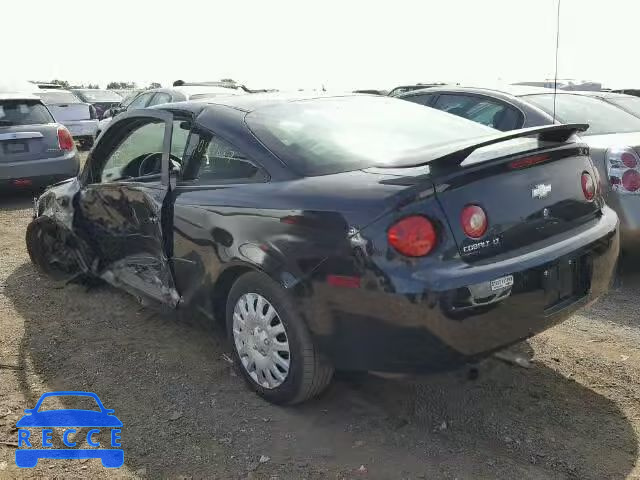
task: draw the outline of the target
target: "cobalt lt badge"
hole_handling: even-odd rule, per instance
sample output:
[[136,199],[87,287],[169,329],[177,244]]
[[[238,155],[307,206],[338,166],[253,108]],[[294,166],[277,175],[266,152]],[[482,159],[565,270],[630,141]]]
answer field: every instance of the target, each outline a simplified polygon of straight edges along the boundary
[[549,184],[538,184],[531,190],[532,196],[532,198],[536,198],[541,199],[547,196],[551,191],[551,185]]

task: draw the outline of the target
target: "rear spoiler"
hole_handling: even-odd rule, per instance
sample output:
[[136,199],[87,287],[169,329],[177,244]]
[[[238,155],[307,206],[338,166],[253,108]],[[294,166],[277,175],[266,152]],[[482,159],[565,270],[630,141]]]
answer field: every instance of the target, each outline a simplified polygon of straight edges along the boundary
[[544,126],[527,128],[489,136],[462,141],[428,149],[410,157],[406,157],[392,164],[375,165],[380,168],[398,168],[415,167],[430,164],[437,168],[448,170],[456,168],[477,149],[514,139],[526,137],[537,137],[538,141],[564,143],[575,133],[584,131],[589,128],[589,124],[556,124]]

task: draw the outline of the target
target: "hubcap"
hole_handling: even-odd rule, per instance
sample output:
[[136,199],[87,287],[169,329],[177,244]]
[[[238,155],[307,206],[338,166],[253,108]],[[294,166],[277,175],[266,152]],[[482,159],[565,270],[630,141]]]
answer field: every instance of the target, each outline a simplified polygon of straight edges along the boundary
[[290,349],[285,328],[275,308],[261,295],[254,293],[248,293],[241,296],[234,307],[233,320],[233,335],[235,346],[243,367],[253,380],[264,388],[271,389],[278,387],[286,380],[289,371],[290,361]]

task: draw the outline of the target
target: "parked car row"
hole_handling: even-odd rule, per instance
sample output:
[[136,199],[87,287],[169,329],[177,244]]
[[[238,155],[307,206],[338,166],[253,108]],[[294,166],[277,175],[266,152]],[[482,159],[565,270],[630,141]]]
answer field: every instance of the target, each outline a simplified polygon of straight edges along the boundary
[[[29,255],[39,269],[60,279],[96,277],[147,301],[171,308],[193,308],[225,322],[235,363],[250,388],[274,403],[297,403],[317,395],[330,383],[334,369],[418,372],[452,369],[554,326],[608,290],[621,248],[637,249],[640,131],[634,100],[608,92],[553,91],[543,88],[516,86],[502,90],[439,85],[406,90],[397,97],[361,94],[255,93],[242,88],[181,83],[172,87],[142,91],[108,110],[99,127],[100,134],[80,173],[70,131],[55,121],[39,97],[30,95],[0,97],[0,174],[15,186],[30,185],[55,165],[69,179],[47,189],[38,200],[26,236]],[[63,101],[64,90],[43,89],[51,108],[66,112],[79,107]]]
[[246,94],[246,91],[240,88],[231,88],[219,86],[205,85],[183,85],[170,88],[160,88],[147,90],[138,92],[130,96],[118,105],[111,108],[100,122],[97,128],[96,136],[99,136],[109,124],[113,116],[128,110],[146,108],[165,103],[174,103],[189,100],[194,100],[214,97],[224,95],[239,95]]
[[95,107],[90,103],[83,101],[70,91],[61,89],[41,89],[35,92],[36,96],[40,97],[51,113],[56,121],[63,124],[71,133],[75,141],[79,142],[82,148],[86,149],[90,148],[93,144],[98,124],[98,117]]

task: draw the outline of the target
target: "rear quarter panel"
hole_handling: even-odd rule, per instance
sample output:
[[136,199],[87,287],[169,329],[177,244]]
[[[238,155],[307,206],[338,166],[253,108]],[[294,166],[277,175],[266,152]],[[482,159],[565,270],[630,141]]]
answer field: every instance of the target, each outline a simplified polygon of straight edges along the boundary
[[358,187],[353,184],[354,177],[367,176],[361,172],[339,176],[318,177],[289,181],[240,185],[223,185],[200,188],[181,187],[174,192],[173,255],[178,287],[185,301],[189,304],[199,293],[210,294],[219,277],[230,267],[244,266],[265,272],[286,289],[301,286],[318,266],[330,258],[350,259],[354,253],[351,238],[357,230],[370,223],[385,210],[387,197],[399,189],[395,186]]

